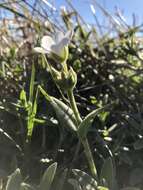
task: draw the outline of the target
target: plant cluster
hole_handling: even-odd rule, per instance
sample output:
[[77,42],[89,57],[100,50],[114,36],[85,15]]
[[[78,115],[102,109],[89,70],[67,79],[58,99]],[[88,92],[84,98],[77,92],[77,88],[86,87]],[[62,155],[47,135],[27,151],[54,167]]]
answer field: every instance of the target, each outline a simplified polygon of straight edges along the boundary
[[[87,190],[138,190],[143,188],[142,177],[143,166],[142,157],[143,140],[142,125],[142,105],[143,99],[142,80],[143,62],[142,45],[142,38],[139,37],[141,26],[129,27],[125,30],[116,26],[116,35],[113,37],[106,33],[99,37],[99,28],[95,27],[88,28],[78,14],[70,2],[71,11],[62,8],[61,15],[65,29],[68,33],[59,31],[58,25],[48,21],[44,24],[37,19],[35,12],[39,15],[35,7],[32,18],[31,11],[22,8],[23,3],[18,4],[21,8],[21,13],[15,8],[6,3],[0,4],[3,9],[13,12],[15,16],[14,21],[21,24],[17,30],[17,34],[14,38],[8,34],[14,34],[4,24],[0,31],[0,35],[2,42],[0,45],[1,50],[0,59],[0,84],[1,88],[0,101],[0,175],[1,189],[15,190],[24,189],[62,190],[66,189]],[[24,35],[22,40],[17,36],[21,33]],[[77,26],[73,25],[72,19],[76,20]],[[40,15],[39,19],[42,21],[43,17]]]

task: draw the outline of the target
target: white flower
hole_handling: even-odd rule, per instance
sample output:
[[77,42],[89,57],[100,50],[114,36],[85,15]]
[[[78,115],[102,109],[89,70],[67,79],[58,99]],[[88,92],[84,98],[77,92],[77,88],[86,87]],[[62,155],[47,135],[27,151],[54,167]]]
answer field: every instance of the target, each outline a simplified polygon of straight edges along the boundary
[[65,35],[61,32],[56,33],[54,37],[53,38],[50,36],[44,36],[41,40],[41,47],[36,47],[33,49],[37,52],[44,54],[55,55],[60,58],[64,60],[66,57],[67,59],[67,54],[66,56],[68,50],[67,48],[72,36],[72,31],[68,31]]

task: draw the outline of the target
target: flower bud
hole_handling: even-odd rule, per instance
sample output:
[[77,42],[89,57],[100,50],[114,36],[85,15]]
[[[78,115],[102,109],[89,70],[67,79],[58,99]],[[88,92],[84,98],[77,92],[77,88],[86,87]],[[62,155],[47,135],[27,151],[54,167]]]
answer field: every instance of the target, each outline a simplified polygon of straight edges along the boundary
[[72,89],[76,86],[77,80],[77,75],[75,71],[74,71],[72,67],[71,66],[68,74],[68,82],[71,89]]
[[52,68],[52,74],[55,81],[58,86],[63,90],[70,90],[74,88],[77,82],[77,76],[75,72],[72,68],[72,66],[69,71],[65,72],[63,69],[61,72],[56,70],[57,69]]

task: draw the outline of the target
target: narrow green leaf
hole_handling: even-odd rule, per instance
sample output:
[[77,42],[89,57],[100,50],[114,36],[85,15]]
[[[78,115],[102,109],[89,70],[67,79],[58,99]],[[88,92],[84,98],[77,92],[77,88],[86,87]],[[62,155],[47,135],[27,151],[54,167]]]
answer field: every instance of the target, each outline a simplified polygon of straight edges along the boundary
[[22,106],[27,107],[27,102],[26,93],[24,89],[22,89],[20,93],[20,99],[22,103]]
[[74,169],[72,170],[79,184],[83,187],[84,187],[85,190],[90,190],[88,189],[93,190],[97,190],[97,181],[89,175],[86,173],[82,171],[77,169]]
[[39,85],[38,88],[42,94],[48,102],[51,102],[52,100],[51,96]]
[[112,160],[112,158],[110,157],[106,159],[102,167],[100,177],[101,184],[105,185],[103,186],[107,185],[107,187],[111,190],[115,189],[114,188],[116,179],[115,178],[115,170]]
[[28,110],[27,123],[27,137],[31,137],[32,136],[33,126],[32,112],[32,102],[28,102]]
[[29,137],[33,136],[32,135],[33,130],[34,126],[35,118],[37,111],[37,106],[38,94],[38,90],[39,92],[38,87],[37,89],[34,101],[33,106],[31,102],[31,107],[29,107],[28,116],[28,122],[27,126],[28,130],[27,135]]
[[45,172],[40,183],[40,188],[38,189],[43,190],[50,190],[51,185],[53,181],[56,171],[57,167],[57,163],[52,163],[54,164],[51,164]]
[[38,87],[40,91],[46,99],[51,105],[52,106],[61,125],[67,128],[73,130],[71,131],[76,131],[77,129],[76,123],[77,123],[73,112],[71,108],[61,101],[55,98],[56,97],[49,96],[41,86]]
[[102,122],[105,122],[106,120],[106,119],[110,113],[111,112],[104,111],[100,113],[99,117]]
[[109,190],[107,187],[99,186],[98,185],[98,190]]
[[95,117],[106,109],[110,107],[109,106],[108,104],[107,106],[100,108],[97,109],[88,114],[84,119],[79,126],[78,131],[79,136],[82,138],[86,137],[86,136],[91,125]]
[[38,88],[37,88],[35,97],[33,105],[32,114],[34,116],[34,118],[37,112],[37,108],[38,94],[39,94],[38,91],[39,91]]
[[33,98],[34,88],[35,74],[35,67],[33,62],[32,66],[31,79],[30,83],[29,96],[29,101],[32,102],[33,102]]
[[80,185],[77,180],[73,179],[69,179],[68,182],[73,186],[75,190],[82,190],[81,186]]
[[75,118],[74,114],[71,108],[65,104],[61,101],[53,97],[53,102],[51,102],[52,105],[54,109],[58,119],[62,126],[67,127],[73,130],[74,131],[78,130],[77,129],[77,122]]
[[28,119],[27,129],[28,127],[27,137],[31,137],[32,135],[33,130],[34,126],[34,120],[32,116],[31,115]]
[[19,190],[20,189],[20,185],[22,182],[22,177],[19,169],[16,169],[14,173],[12,173],[8,180],[6,187],[6,190]]
[[41,124],[45,124],[46,122],[46,120],[42,119],[34,118],[34,122]]

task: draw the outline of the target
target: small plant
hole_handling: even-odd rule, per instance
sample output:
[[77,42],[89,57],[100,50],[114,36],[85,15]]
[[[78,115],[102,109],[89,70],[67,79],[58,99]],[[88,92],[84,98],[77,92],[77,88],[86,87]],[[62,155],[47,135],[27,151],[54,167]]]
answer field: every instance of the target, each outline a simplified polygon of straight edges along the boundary
[[[59,41],[55,41],[50,37],[46,36],[42,38],[41,43],[41,48],[36,46],[35,51],[42,53],[43,56],[54,81],[60,91],[63,98],[66,102],[66,104],[56,98],[51,96],[39,85],[37,88],[51,105],[61,125],[66,127],[70,129],[74,133],[75,133],[80,142],[83,146],[84,150],[88,163],[92,177],[85,173],[79,170],[73,170],[73,172],[77,178],[77,182],[75,179],[70,179],[69,182],[78,190],[84,189],[99,190],[112,190],[117,189],[117,185],[114,162],[113,156],[106,159],[102,167],[100,174],[97,170],[97,168],[93,158],[92,152],[91,152],[87,137],[87,134],[92,123],[94,119],[98,114],[103,113],[104,110],[112,106],[112,104],[99,108],[93,111],[86,116],[82,119],[77,106],[74,95],[74,89],[76,85],[77,81],[77,75],[71,66],[70,69],[67,64],[67,60],[69,55],[68,47],[71,37],[72,32],[68,32],[65,36],[60,33],[56,34],[55,38]],[[52,65],[49,64],[46,58],[45,54],[47,54],[58,64],[60,64],[61,68],[60,70],[55,69]],[[67,98],[64,97],[66,93]],[[77,154],[78,149],[75,153]]]
[[[47,20],[47,7],[42,7],[42,2],[33,1],[33,11],[32,8],[32,2],[24,1],[15,2],[10,0],[3,0],[0,6],[5,12],[10,11],[11,20],[4,19],[1,23],[1,32],[0,75],[1,79],[0,84],[1,88],[0,101],[0,121],[1,125],[0,134],[0,176],[4,177],[10,174],[15,168],[20,167],[11,176],[15,175],[18,181],[23,177],[19,177],[20,169],[24,179],[28,176],[31,181],[37,180],[49,161],[55,162],[59,163],[59,167],[63,172],[58,171],[57,178],[60,177],[56,185],[49,188],[57,190],[69,189],[63,185],[61,178],[62,174],[66,181],[68,178],[70,188],[81,190],[120,190],[138,190],[137,188],[125,186],[136,186],[143,189],[142,176],[142,153],[143,143],[142,116],[143,110],[141,105],[143,101],[142,74],[143,68],[142,63],[143,59],[141,30],[143,25],[130,27],[125,21],[121,14],[117,10],[117,15],[112,15],[96,2],[97,8],[101,10],[113,27],[110,26],[102,28],[96,17],[94,7],[94,1],[90,6],[97,25],[92,27],[88,27],[87,23],[83,20],[74,7],[71,2],[67,1],[69,9],[63,8],[59,19],[56,12],[56,19]],[[35,55],[33,51],[33,46],[38,33],[41,39],[41,44],[34,48],[35,51],[41,54],[40,56]],[[30,186],[26,184],[27,180],[22,181],[22,186],[20,183],[20,188],[27,189],[29,188],[40,189],[40,186]],[[69,31],[65,34],[61,32],[54,32],[60,28]],[[84,160],[83,151],[84,151],[87,161]],[[58,88],[59,92],[54,88],[54,84]],[[65,23],[60,23],[62,18]],[[44,177],[47,181],[51,178]],[[49,10],[50,15],[54,12]],[[74,28],[74,35],[71,29]],[[44,162],[40,160],[49,160]],[[44,33],[46,35],[41,38]],[[14,16],[12,20],[12,13]],[[62,25],[65,24],[66,28]]]
[[[56,172],[57,168],[57,163],[54,163],[49,166],[44,173],[42,177],[39,185],[32,185],[24,182],[24,181],[21,174],[20,169],[16,169],[8,178],[7,184],[6,185],[5,190],[50,190],[55,189],[52,184],[56,183],[56,190],[67,190],[64,186],[65,181],[68,180],[68,183],[72,185],[73,186],[72,190],[110,190],[114,189],[119,190],[115,179],[112,162],[111,163],[111,159],[107,159],[104,164],[101,171],[100,178],[101,182],[99,183],[98,184],[97,180],[86,173],[78,169],[73,169],[74,178],[67,179],[66,172],[64,173],[65,177],[61,175],[60,179],[55,179]],[[130,187],[126,187],[122,189],[119,189],[121,190],[139,190],[138,188]]]
[[43,176],[39,185],[40,186],[33,186],[28,184],[23,181],[21,173],[19,169],[17,169],[9,176],[6,186],[6,190],[36,190],[34,189],[39,190],[37,189],[42,190],[49,190],[51,189],[51,185],[53,181],[57,167],[57,163],[52,163],[54,164],[50,165],[43,175]]
[[[94,111],[88,115],[82,121],[82,119],[78,110],[74,96],[73,91],[75,86],[77,82],[77,76],[75,72],[74,72],[72,68],[69,69],[67,64],[66,63],[66,62],[68,58],[68,45],[70,41],[71,35],[65,35],[64,37],[59,33],[57,33],[55,38],[60,40],[56,43],[54,43],[53,39],[50,37],[46,37],[48,36],[43,37],[41,41],[41,48],[37,47],[36,46],[35,51],[42,53],[48,53],[49,56],[55,60],[56,60],[56,62],[61,64],[61,70],[59,71],[54,68],[50,65],[46,59],[45,55],[43,55],[44,57],[50,72],[53,78],[53,79],[63,95],[63,91],[66,93],[70,107],[64,103],[54,97],[52,97],[40,86],[37,87],[47,100],[52,106],[54,110],[59,121],[64,125],[64,124],[73,131],[76,132],[77,136],[79,140],[82,144],[84,148],[86,157],[92,174],[96,179],[97,177],[98,179],[96,166],[91,152],[87,138],[87,134],[88,130],[91,125],[92,122],[96,115],[103,111],[104,108],[98,108],[100,109]],[[61,35],[63,37],[60,39]],[[69,34],[71,33],[70,31]]]

